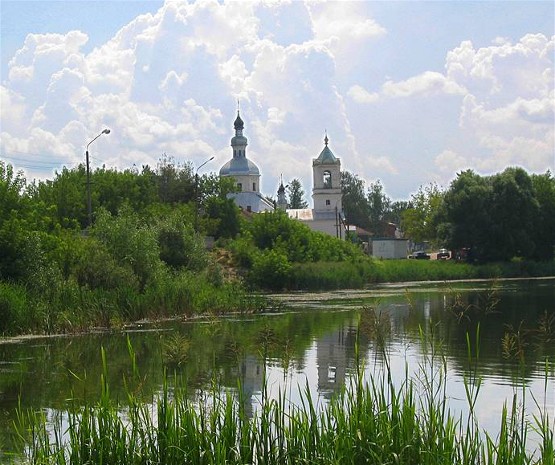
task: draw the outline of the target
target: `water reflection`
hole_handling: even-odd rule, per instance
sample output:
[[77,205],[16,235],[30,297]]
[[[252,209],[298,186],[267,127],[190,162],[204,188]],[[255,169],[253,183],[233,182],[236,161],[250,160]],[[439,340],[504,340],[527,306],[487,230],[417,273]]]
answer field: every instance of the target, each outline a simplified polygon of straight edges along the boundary
[[[100,397],[101,346],[107,355],[107,369],[112,395],[115,399],[125,399],[125,387],[140,390],[147,399],[160,390],[164,367],[186,378],[191,394],[210,387],[212,380],[233,391],[239,385],[249,414],[257,408],[265,380],[271,388],[287,385],[294,400],[296,386],[307,386],[315,398],[328,399],[349,380],[361,360],[369,377],[375,374],[387,363],[394,377],[401,383],[407,372],[416,373],[432,346],[442,349],[441,355],[447,369],[448,390],[453,408],[464,409],[465,399],[464,378],[474,369],[482,381],[478,409],[485,428],[495,429],[500,419],[503,402],[525,386],[552,411],[555,405],[553,385],[544,393],[545,360],[555,360],[555,280],[382,286],[366,291],[278,296],[294,307],[292,312],[245,318],[212,319],[190,322],[166,322],[138,326],[119,332],[18,340],[0,344],[0,450],[15,450],[12,426],[18,404],[24,409],[63,409],[70,397],[76,403]],[[128,341],[136,360],[139,378],[132,371]],[[546,376],[552,384],[555,374],[551,366]],[[528,394],[525,405],[534,406]]]

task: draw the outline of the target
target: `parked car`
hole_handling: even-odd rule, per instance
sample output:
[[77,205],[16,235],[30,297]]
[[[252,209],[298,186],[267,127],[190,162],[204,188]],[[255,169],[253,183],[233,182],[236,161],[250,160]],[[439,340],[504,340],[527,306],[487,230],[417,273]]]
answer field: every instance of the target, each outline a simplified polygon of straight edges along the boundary
[[430,259],[430,255],[423,251],[417,251],[415,252],[414,252],[407,258],[412,259]]
[[450,253],[448,249],[442,248],[437,253],[437,259],[440,260],[445,260],[450,258]]

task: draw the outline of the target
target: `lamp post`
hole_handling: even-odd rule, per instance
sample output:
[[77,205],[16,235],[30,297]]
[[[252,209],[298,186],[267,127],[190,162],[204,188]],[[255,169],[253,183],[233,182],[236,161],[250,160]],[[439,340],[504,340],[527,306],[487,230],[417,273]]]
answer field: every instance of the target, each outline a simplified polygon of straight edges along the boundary
[[86,174],[87,182],[86,180],[87,188],[87,202],[88,224],[89,228],[92,224],[92,205],[91,198],[90,175],[89,152],[89,146],[97,139],[102,135],[110,133],[110,129],[106,128],[86,145]]
[[198,188],[198,184],[199,178],[198,173],[199,169],[215,158],[213,155],[212,157],[205,161],[195,169],[195,187],[194,191],[195,199],[195,209],[194,228],[195,232],[198,232],[198,223],[199,207]]

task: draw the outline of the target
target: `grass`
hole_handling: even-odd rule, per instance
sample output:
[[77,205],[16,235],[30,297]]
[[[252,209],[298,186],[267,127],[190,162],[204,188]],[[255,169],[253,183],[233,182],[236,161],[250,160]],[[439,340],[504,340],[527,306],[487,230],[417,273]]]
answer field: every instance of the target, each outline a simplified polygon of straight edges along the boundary
[[132,287],[121,286],[109,289],[98,288],[92,289],[85,286],[81,286],[71,279],[59,282],[53,281],[49,292],[37,294],[23,285],[0,282],[0,335],[15,335],[27,333],[39,334],[80,332],[95,327],[118,327],[125,323],[147,318],[185,317],[200,314],[219,314],[229,312],[249,313],[265,309],[270,303],[263,296],[249,292],[239,282],[213,282],[213,277],[201,273],[182,272],[171,274],[163,274],[152,281],[141,293]]
[[421,281],[432,281],[526,277],[555,276],[555,261],[543,263],[538,262],[516,261],[505,263],[495,263],[479,265],[449,261],[399,260],[381,260],[369,259],[360,261],[300,263],[293,264],[288,281],[287,288],[293,290],[353,289],[364,287],[373,283]]
[[[473,408],[481,390],[478,372],[479,348],[468,349],[470,369],[465,380],[468,408],[468,417],[456,416],[449,410],[449,396],[446,390],[447,364],[440,347],[423,330],[421,337],[425,355],[416,375],[410,376],[408,366],[403,383],[394,386],[387,356],[384,351],[384,370],[367,379],[360,354],[356,353],[356,374],[342,390],[325,405],[314,399],[307,384],[301,391],[300,400],[296,405],[289,404],[287,385],[273,397],[264,381],[260,402],[252,416],[248,416],[240,385],[235,394],[215,383],[194,399],[187,390],[185,381],[178,376],[166,375],[160,391],[152,400],[140,391],[141,377],[136,368],[133,347],[128,344],[133,374],[123,380],[128,392],[122,403],[113,398],[107,380],[106,353],[101,351],[103,371],[100,398],[83,406],[70,404],[65,412],[59,412],[52,421],[40,412],[19,412],[16,428],[29,464],[56,465],[114,464],[123,465],[174,464],[216,465],[253,464],[263,465],[312,464],[416,464],[421,465],[532,464],[553,465],[553,422],[543,407],[530,423],[517,395],[504,409],[500,420],[500,431],[496,438],[481,430]],[[528,451],[528,434],[532,429],[540,439],[538,451]],[[545,397],[548,391],[550,367],[546,360]]]

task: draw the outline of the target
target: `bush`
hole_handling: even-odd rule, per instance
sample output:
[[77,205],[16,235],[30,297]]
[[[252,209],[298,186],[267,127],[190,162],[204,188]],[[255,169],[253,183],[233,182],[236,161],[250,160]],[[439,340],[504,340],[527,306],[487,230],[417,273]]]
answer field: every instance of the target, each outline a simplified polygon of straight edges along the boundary
[[249,282],[261,288],[276,290],[284,289],[288,284],[291,266],[285,254],[277,250],[269,250],[261,252],[255,256],[252,268],[249,274]]
[[0,282],[0,334],[18,334],[26,319],[25,315],[28,309],[28,301],[27,294],[23,286]]

